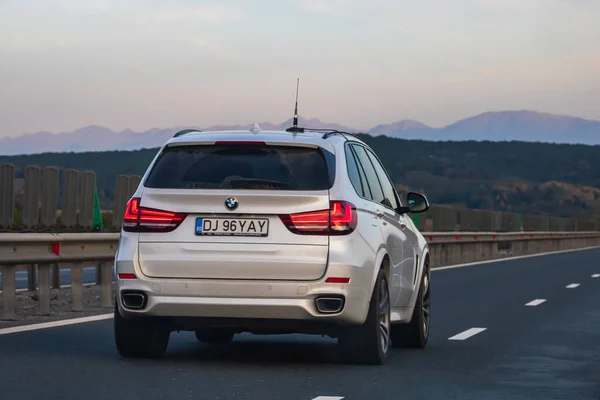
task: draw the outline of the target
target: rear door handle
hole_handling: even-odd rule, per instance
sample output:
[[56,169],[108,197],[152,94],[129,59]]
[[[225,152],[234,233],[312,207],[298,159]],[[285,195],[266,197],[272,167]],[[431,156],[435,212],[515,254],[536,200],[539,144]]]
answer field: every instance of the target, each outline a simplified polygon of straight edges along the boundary
[[379,218],[383,218],[384,215],[383,212],[379,211],[376,211],[376,216]]
[[402,230],[406,229],[407,226],[405,222],[400,222],[400,227]]

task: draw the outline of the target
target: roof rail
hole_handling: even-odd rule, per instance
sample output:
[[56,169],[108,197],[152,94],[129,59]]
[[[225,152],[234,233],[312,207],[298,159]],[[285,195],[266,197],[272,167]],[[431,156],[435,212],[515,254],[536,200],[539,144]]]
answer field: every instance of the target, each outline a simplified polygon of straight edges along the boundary
[[195,129],[185,129],[177,132],[173,135],[173,138],[179,137],[186,134],[193,132],[202,132],[201,130]]
[[[349,132],[341,131],[335,129],[319,128],[307,128],[292,126],[294,127],[287,128],[285,132],[302,133],[307,132],[324,133],[322,137],[323,139],[327,139],[334,135],[341,135],[348,140],[348,136],[351,136],[361,141],[363,141],[357,135]],[[360,132],[363,134],[365,133]]]
[[337,131],[333,129],[319,128],[309,128],[297,127],[293,126],[287,129],[284,131],[289,132],[301,133],[308,132],[332,132]]
[[[348,139],[347,135],[348,136],[354,137],[354,138],[359,140],[362,141],[357,135],[352,133],[334,130],[327,132],[323,135],[323,139],[327,139],[332,136],[337,135],[342,135],[347,141]],[[358,134],[362,134],[364,133],[360,133]]]

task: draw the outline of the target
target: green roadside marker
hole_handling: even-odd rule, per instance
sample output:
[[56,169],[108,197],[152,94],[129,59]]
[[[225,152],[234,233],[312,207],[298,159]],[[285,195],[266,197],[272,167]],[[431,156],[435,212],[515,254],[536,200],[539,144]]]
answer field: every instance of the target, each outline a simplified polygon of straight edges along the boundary
[[522,233],[523,230],[524,220],[524,215],[522,214],[518,214],[519,223],[520,227],[519,225],[519,229]]
[[103,229],[103,224],[101,211],[100,206],[98,192],[96,187],[94,190],[94,194],[93,217],[92,228],[93,230],[102,231]]

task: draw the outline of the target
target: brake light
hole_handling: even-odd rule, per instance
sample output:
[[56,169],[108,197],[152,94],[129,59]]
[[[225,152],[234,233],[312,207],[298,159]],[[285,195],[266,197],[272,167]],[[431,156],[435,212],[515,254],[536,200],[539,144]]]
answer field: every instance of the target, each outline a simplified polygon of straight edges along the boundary
[[215,145],[264,145],[267,143],[260,141],[217,141],[216,140]]
[[183,221],[186,218],[187,214],[154,209],[140,206],[140,198],[132,198],[128,203],[125,212],[123,222],[123,230],[129,232],[170,232],[176,229]]
[[357,215],[355,206],[349,202],[339,201],[331,201],[329,210],[322,210],[310,212],[286,215],[281,215],[280,218],[286,227],[292,232],[298,234],[327,235],[345,235],[355,231],[357,224]]

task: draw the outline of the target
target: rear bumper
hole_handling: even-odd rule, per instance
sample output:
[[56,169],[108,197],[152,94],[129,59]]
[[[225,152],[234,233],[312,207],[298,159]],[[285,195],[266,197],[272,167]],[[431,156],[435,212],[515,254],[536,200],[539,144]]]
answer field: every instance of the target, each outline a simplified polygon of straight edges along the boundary
[[[371,275],[370,269],[345,265],[330,265],[326,276],[349,277],[351,281],[347,284],[336,284],[326,283],[324,277],[318,281],[307,282],[297,281],[267,281],[159,279],[146,277],[136,269],[137,280],[117,280],[118,295],[117,299],[121,315],[126,318],[142,316],[241,319],[292,320],[322,321],[335,324],[350,325],[362,324],[366,318],[370,297]],[[343,308],[338,312],[323,313],[319,311],[316,302],[319,297],[338,298],[343,299]],[[146,297],[143,309],[132,309],[124,306],[122,293],[141,293]],[[119,260],[116,265],[117,271],[131,269],[121,265]]]
[[[117,279],[117,302],[121,315],[125,318],[149,316],[198,320],[225,321],[243,324],[250,320],[254,324],[266,321],[279,325],[352,325],[362,325],[366,319],[375,275],[377,249],[371,248],[362,235],[356,234],[330,239],[327,267],[321,277],[311,280],[261,280],[217,279],[209,277],[203,279],[150,277],[146,275],[140,265],[138,249],[138,234],[123,232],[115,259],[115,273],[135,274],[136,279],[128,280]],[[344,298],[344,309],[335,313],[321,313],[317,308],[316,301],[319,296],[339,296]],[[124,307],[121,295],[126,291],[142,292],[146,298],[144,308],[135,310]],[[325,282],[328,277],[350,278],[350,282],[345,284]]]

